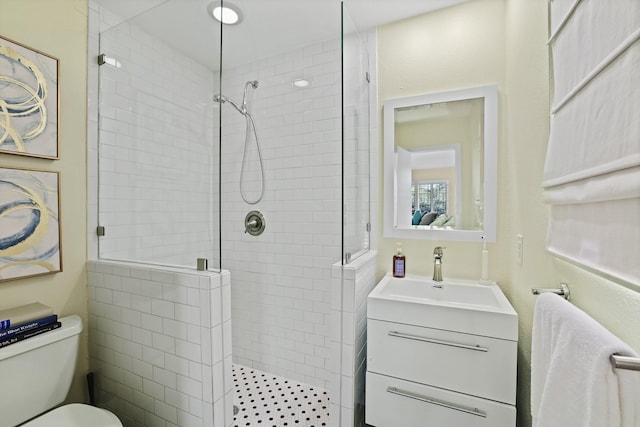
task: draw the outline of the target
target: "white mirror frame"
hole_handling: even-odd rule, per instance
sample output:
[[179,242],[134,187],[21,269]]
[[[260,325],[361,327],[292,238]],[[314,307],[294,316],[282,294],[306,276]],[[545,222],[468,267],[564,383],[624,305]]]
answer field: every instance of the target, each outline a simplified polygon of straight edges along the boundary
[[[484,240],[488,242],[496,242],[497,216],[497,156],[498,134],[498,93],[497,84],[485,86],[385,100],[383,113],[384,119],[384,150],[383,154],[384,180],[383,237],[410,239],[464,241],[480,242]],[[464,100],[484,97],[484,152],[483,159],[484,165],[483,202],[483,230],[451,230],[411,228],[398,228],[394,226],[395,209],[394,176],[395,142],[394,137],[395,109],[422,105]]]

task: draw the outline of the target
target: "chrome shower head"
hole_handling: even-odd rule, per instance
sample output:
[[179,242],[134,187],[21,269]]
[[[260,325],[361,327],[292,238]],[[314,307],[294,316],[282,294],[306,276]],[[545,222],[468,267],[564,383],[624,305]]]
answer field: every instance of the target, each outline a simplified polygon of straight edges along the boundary
[[246,110],[247,102],[247,92],[250,85],[254,90],[258,87],[259,83],[256,79],[252,81],[247,81],[245,84],[242,106],[243,109]]

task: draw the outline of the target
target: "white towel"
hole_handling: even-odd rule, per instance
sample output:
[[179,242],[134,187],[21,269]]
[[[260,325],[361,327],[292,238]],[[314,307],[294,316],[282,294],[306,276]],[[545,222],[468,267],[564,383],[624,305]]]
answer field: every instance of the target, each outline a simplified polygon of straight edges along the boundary
[[[533,325],[531,365],[531,406],[533,427],[622,427],[621,420],[625,420],[625,427],[638,427],[636,407],[640,395],[633,395],[639,391],[640,372],[625,372],[624,381],[618,381],[617,373],[610,361],[610,355],[615,354],[638,357],[634,351],[584,312],[557,295],[546,293],[537,297]],[[621,403],[636,403],[631,405]]]
[[628,370],[618,369],[616,371],[618,377],[620,389],[621,421],[621,427],[640,427],[640,372]]

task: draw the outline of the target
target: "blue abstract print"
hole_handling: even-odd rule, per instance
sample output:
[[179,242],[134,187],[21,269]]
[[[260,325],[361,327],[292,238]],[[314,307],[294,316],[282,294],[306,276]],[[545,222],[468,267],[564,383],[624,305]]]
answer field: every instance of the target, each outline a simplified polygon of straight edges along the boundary
[[58,174],[54,172],[34,171],[0,168],[0,281],[61,271],[58,200]]

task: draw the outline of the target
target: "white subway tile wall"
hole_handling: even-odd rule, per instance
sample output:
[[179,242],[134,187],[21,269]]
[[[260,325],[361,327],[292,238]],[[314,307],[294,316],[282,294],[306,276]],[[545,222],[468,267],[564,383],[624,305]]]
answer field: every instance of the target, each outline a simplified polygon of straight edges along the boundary
[[[250,90],[248,109],[255,121],[265,167],[265,194],[263,200],[252,206],[242,200],[239,189],[246,130],[245,117],[227,104],[222,104],[222,174],[223,178],[222,235],[223,265],[234,273],[232,295],[234,360],[243,365],[325,389],[329,380],[329,325],[332,264],[341,258],[341,107],[340,40],[336,39],[295,50],[279,56],[264,59],[230,70],[223,71],[222,94],[241,103],[245,81],[259,80],[258,88]],[[250,201],[259,195],[260,185],[255,140],[251,139],[247,150],[250,158],[245,165],[246,180],[243,186]],[[244,217],[252,209],[259,209],[265,217],[267,227],[261,236],[252,236],[244,232]],[[292,82],[301,76],[312,83],[307,89],[294,88]]]
[[[333,352],[341,351],[341,362],[332,366],[331,370],[335,379],[329,386],[330,414],[340,414],[343,426],[364,427],[364,418],[366,359],[366,316],[367,297],[376,285],[375,273],[376,269],[376,251],[369,251],[349,264],[344,266],[337,264],[333,266],[333,286],[336,291],[331,304],[333,327],[332,339],[335,346]],[[330,421],[335,425],[336,417],[331,417]],[[342,302],[338,296],[342,290]],[[335,398],[342,393],[341,400]],[[342,325],[339,324],[342,316]]]
[[232,404],[233,392],[231,350],[231,319],[225,307],[229,306],[230,274],[168,269],[104,261],[88,262],[90,368],[97,372],[97,400],[99,404],[113,411],[127,427],[157,426],[162,427],[191,427],[230,426],[233,422]]
[[[257,206],[266,217],[266,231],[257,238],[244,233],[243,219],[251,207],[241,200],[239,189],[246,125],[244,116],[223,104],[222,179],[223,266],[234,272],[235,353],[239,363],[321,387],[327,388],[327,323],[331,265],[341,257],[341,116],[340,43],[338,38],[224,72],[222,92],[231,99],[241,100],[245,81],[259,79],[259,87],[250,93],[250,108],[259,135],[265,167],[265,198]],[[217,221],[211,224],[211,181],[197,177],[210,175],[211,166],[192,158],[209,160],[212,154],[194,142],[178,150],[175,142],[187,136],[199,143],[212,140],[202,122],[192,125],[199,133],[182,132],[180,118],[170,115],[176,107],[192,120],[199,120],[206,114],[190,116],[185,104],[200,105],[203,94],[213,95],[213,73],[208,75],[190,61],[125,23],[111,28],[101,36],[101,51],[119,58],[124,65],[133,60],[135,74],[152,75],[141,87],[134,86],[142,81],[133,75],[123,79],[123,69],[101,69],[102,93],[114,99],[110,108],[101,105],[100,164],[100,223],[107,226],[107,234],[100,238],[100,258],[192,265],[197,257],[216,249],[209,238]],[[244,185],[249,199],[255,199],[260,187],[254,140],[250,140]],[[308,89],[295,89],[291,82],[302,75],[313,83]],[[190,174],[174,170],[175,159],[194,154],[185,161]],[[190,84],[174,88],[171,83],[183,71],[192,77],[183,79]],[[191,194],[192,206],[183,197],[192,179],[199,194]],[[169,192],[148,187],[153,181],[169,185]],[[146,58],[143,62],[135,58],[143,51]],[[166,123],[171,130],[159,137]],[[142,178],[134,174],[141,171],[151,174]],[[166,215],[160,214],[168,205],[173,208]],[[200,211],[207,214],[198,218],[191,213]],[[106,20],[115,20],[102,10]],[[186,100],[176,101],[184,92]],[[160,67],[165,71],[155,76]]]
[[[94,166],[100,156],[100,217],[107,222],[107,235],[100,238],[100,257],[193,265],[196,257],[217,257],[217,187],[217,132],[212,132],[206,122],[222,108],[223,131],[222,138],[222,266],[233,272],[234,286],[211,290],[212,306],[222,306],[222,311],[210,313],[227,320],[233,311],[233,355],[236,362],[328,390],[331,381],[340,386],[340,367],[352,366],[347,361],[340,362],[340,313],[331,309],[334,292],[338,298],[341,290],[332,283],[332,265],[341,258],[341,172],[342,166],[340,40],[327,41],[223,72],[222,93],[240,103],[246,81],[259,80],[259,87],[249,91],[249,106],[260,140],[266,175],[264,199],[255,206],[244,203],[239,192],[246,124],[245,117],[228,105],[210,104],[217,76],[125,23],[115,26],[120,20],[90,0],[90,51],[98,55],[98,27],[111,28],[102,46],[146,77],[121,79],[118,70],[102,70],[114,105],[104,109],[100,154],[97,141],[97,84],[90,85],[89,154]],[[186,425],[186,414],[204,420],[209,414],[200,403],[220,394],[222,383],[216,380],[198,396],[191,377],[220,378],[221,366],[205,366],[194,357],[198,353],[216,360],[230,358],[231,334],[223,334],[222,326],[212,326],[210,335],[198,333],[196,312],[188,308],[197,305],[198,293],[187,277],[152,269],[123,267],[124,274],[93,275],[91,285],[97,297],[110,300],[114,307],[91,303],[90,315],[137,325],[130,340],[143,346],[127,345],[127,350],[139,356],[124,364],[136,369],[133,374],[109,366],[112,376],[138,382],[146,393],[123,390],[123,404],[133,420],[142,415],[148,425],[175,425],[172,407],[190,405],[177,424]],[[366,221],[368,197],[357,189],[365,177],[368,143],[363,120],[365,94],[355,88],[345,124],[351,130],[344,158],[355,165],[346,184],[346,241],[352,248],[368,247],[368,235],[354,231]],[[261,185],[255,139],[248,144],[243,186],[250,201],[259,195]],[[97,224],[97,167],[90,168],[91,189],[89,230],[91,259],[99,257],[94,231]],[[244,216],[250,210],[259,209],[266,218],[266,231],[257,238],[244,233]],[[109,361],[121,350],[121,341],[110,338],[99,355]],[[127,281],[126,290],[133,279],[141,281],[139,294],[109,288]],[[300,76],[312,81],[309,89],[295,89],[291,83]],[[144,186],[154,179],[167,185],[170,191],[151,190]],[[215,400],[213,415],[223,414],[224,400]],[[349,383],[358,367],[353,365],[341,381]],[[98,67],[90,63],[90,81],[97,81]],[[356,331],[347,327],[349,344],[353,350]],[[354,400],[344,402],[353,416]],[[349,82],[349,86],[364,78],[360,73]],[[188,189],[193,204],[182,197]],[[176,170],[177,159],[187,170]],[[134,174],[141,171],[149,174],[144,179]],[[164,388],[164,400],[159,400],[160,386]],[[355,320],[353,310],[344,317]],[[117,329],[103,321],[104,329]],[[168,215],[158,214],[169,205]],[[166,352],[175,345],[175,354]]]

